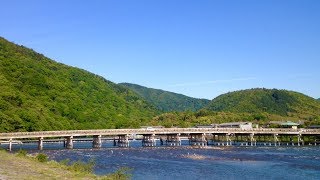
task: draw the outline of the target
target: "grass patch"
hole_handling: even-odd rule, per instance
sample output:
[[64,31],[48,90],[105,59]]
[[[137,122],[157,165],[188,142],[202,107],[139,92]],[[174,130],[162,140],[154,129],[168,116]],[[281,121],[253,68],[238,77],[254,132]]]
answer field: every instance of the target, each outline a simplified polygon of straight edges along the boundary
[[27,155],[27,151],[25,150],[20,149],[16,154],[16,156],[21,157],[26,157]]
[[95,161],[92,159],[87,162],[81,161],[70,162],[70,160],[66,159],[59,162],[51,160],[49,161],[47,154],[42,153],[32,156],[28,154],[25,150],[19,150],[16,154],[12,154],[5,151],[0,151],[0,157],[1,161],[0,166],[0,174],[2,174],[5,179],[24,179],[26,176],[29,179],[61,179],[59,178],[68,179],[87,179],[120,180],[124,180],[131,179],[131,169],[127,168],[121,168],[113,173],[102,176],[98,176],[93,174],[95,165],[96,165]]
[[[88,161],[90,162],[84,162],[80,160],[77,161],[72,163],[71,165],[67,166],[69,170],[76,172],[87,173],[93,173],[95,164],[95,162],[92,158],[91,160]],[[63,162],[64,164],[67,162]]]
[[[72,163],[71,164],[70,159],[66,159],[59,162],[59,165],[71,171],[81,174],[93,174],[95,164],[96,164],[94,159],[91,159],[87,162],[86,162],[79,160]],[[127,167],[124,167],[119,169],[113,173],[102,176],[97,176],[98,179],[109,180],[126,180],[131,179],[132,175],[131,173],[132,169]]]
[[39,153],[36,157],[36,158],[38,161],[44,163],[42,162],[47,162],[48,160],[48,156],[47,155],[43,153]]
[[132,169],[130,168],[124,167],[117,170],[117,171],[112,174],[109,175],[104,178],[108,179],[109,177],[109,179],[124,180],[131,179],[132,175],[131,173]]

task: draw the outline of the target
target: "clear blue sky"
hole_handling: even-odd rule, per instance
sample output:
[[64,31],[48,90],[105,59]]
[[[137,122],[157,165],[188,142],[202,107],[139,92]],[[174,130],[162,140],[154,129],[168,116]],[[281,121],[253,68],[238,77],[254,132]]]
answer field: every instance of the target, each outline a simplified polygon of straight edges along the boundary
[[144,86],[167,90],[194,97],[211,99],[223,93],[236,90],[259,87],[286,89],[302,92],[312,97],[320,98],[320,0],[120,0],[92,0],[88,1],[70,0],[32,0],[28,1],[16,0],[2,0],[0,6],[0,35],[9,40],[29,47],[59,62],[88,70],[116,83],[127,82],[139,84]]

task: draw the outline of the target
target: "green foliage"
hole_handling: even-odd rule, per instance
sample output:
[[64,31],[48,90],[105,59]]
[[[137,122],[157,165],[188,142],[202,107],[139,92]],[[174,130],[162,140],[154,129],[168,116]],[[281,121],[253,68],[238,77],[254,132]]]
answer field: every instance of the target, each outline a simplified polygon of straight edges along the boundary
[[206,106],[210,101],[206,99],[201,99],[193,98],[183,95],[166,91],[155,89],[149,88],[134,84],[126,83],[122,83],[120,84],[134,91],[142,97],[146,99],[149,103],[153,104],[158,109],[163,112],[180,111],[178,112],[185,111],[196,111]]
[[207,107],[195,112],[172,112],[159,115],[153,118],[150,125],[162,125],[166,127],[171,127],[175,126],[182,127],[191,127],[197,125],[202,125],[217,124],[221,123],[247,121],[255,123],[253,124],[266,125],[270,121],[283,121],[288,120],[297,122],[302,119],[305,123],[305,126],[317,124],[320,124],[320,103],[314,99],[299,93],[290,91],[271,89],[273,90],[265,89],[252,89],[250,90],[238,91],[225,94],[220,96],[213,100]]
[[20,149],[17,153],[16,155],[20,157],[26,157],[27,155],[27,151],[22,149]]
[[[66,159],[59,162],[59,163],[63,169],[64,168],[67,169],[67,170],[82,174],[93,174],[95,163],[96,165],[95,160],[91,159],[87,162],[86,162],[79,160],[74,162],[70,162],[70,159]],[[115,180],[125,180],[130,179],[131,175],[131,171],[132,169],[124,167],[119,169],[113,173],[102,176],[98,176],[97,180],[98,179]]]
[[122,180],[126,180],[130,179],[132,175],[131,174],[132,169],[126,167],[122,167],[112,174],[108,175],[106,179]]
[[164,126],[168,128],[173,127],[192,127],[196,125],[204,125],[217,124],[231,122],[251,122],[258,125],[262,126],[266,125],[270,121],[292,121],[299,122],[299,120],[304,120],[305,124],[304,127],[307,127],[309,125],[313,125],[320,124],[320,116],[310,117],[312,118],[303,119],[299,116],[283,116],[274,114],[264,113],[245,113],[223,112],[218,112],[207,110],[203,110],[196,112],[177,112],[165,113],[154,117],[150,123],[150,125],[160,125]]
[[94,168],[95,164],[95,162],[93,159],[88,162],[84,162],[80,160],[77,161],[72,163],[69,167],[69,170],[76,171],[74,172],[89,173],[93,173]]
[[47,162],[48,160],[48,156],[46,154],[40,153],[38,155],[37,153],[36,159],[40,162]]
[[[303,119],[306,119],[311,116],[319,115],[320,111],[320,103],[312,98],[297,92],[289,91],[285,90],[269,89],[252,89],[248,90],[245,90],[233,92],[221,95],[214,99],[209,105],[206,109],[213,111],[224,111],[236,113],[250,113],[259,114],[263,113],[274,114],[282,116],[286,116],[299,117]],[[265,117],[256,117],[260,119]]]
[[0,37],[0,132],[27,131],[55,130],[72,129],[92,129],[113,128],[138,127],[144,124],[156,114],[157,110],[138,95],[132,91],[124,87],[111,82],[99,76],[78,68],[67,66],[49,59],[42,55],[30,49],[11,43]]
[[[0,37],[0,132],[31,131],[75,129],[90,129],[123,128],[127,127],[136,128],[142,125],[162,125],[166,127],[178,126],[183,127],[188,127],[200,124],[206,124],[237,121],[251,121],[261,124],[270,120],[305,120],[307,124],[319,124],[320,118],[320,102],[314,99],[297,92],[273,89],[255,89],[232,92],[219,96],[210,102],[207,100],[190,98],[186,96],[165,91],[152,89],[132,84],[117,85],[101,77],[83,70],[58,63],[30,49],[11,43]],[[155,107],[166,113],[159,115]]]

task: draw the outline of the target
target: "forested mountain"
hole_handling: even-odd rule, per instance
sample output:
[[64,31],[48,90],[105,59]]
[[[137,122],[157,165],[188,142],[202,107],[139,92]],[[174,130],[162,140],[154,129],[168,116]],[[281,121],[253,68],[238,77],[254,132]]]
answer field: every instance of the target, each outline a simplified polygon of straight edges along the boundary
[[114,128],[127,127],[138,127],[151,119],[158,111],[138,95],[132,91],[124,87],[111,82],[101,77],[84,70],[64,65],[51,60],[40,54],[30,49],[12,43],[0,37],[0,132],[17,131],[53,130],[68,129]]
[[153,118],[151,124],[155,125],[159,124],[168,127],[176,126],[185,127],[189,127],[201,124],[215,124],[229,122],[249,121],[262,126],[266,125],[271,121],[284,121],[288,120],[298,122],[303,122],[302,126],[306,127],[310,125],[320,125],[320,102],[312,98],[297,92],[273,89],[260,89],[252,89],[232,92],[218,96],[217,98],[213,99],[207,107],[195,112],[172,112],[159,115]]
[[[221,95],[211,101],[203,99],[197,99],[174,93],[144,87],[137,85],[125,83],[118,85],[90,72],[58,63],[28,48],[11,43],[0,37],[0,132],[75,129],[91,129],[135,127],[142,125],[156,125],[189,127],[199,124],[206,124],[237,121],[253,121],[259,124],[263,124],[271,120],[305,120],[307,124],[320,124],[320,101],[297,92],[273,89],[252,89],[233,92]],[[185,111],[183,112],[172,112],[159,115],[159,109],[163,112],[176,111]]]
[[144,98],[150,103],[157,107],[160,111],[164,112],[177,111],[186,111],[188,110],[192,111],[196,111],[206,106],[210,101],[206,99],[202,99],[192,98],[184,95],[166,91],[162,90],[149,88],[142,86],[134,84],[126,83],[119,83],[122,85],[134,91]]
[[214,99],[212,101],[207,108],[207,109],[215,111],[221,111],[239,113],[261,113],[265,112],[271,114],[275,114],[283,116],[301,116],[299,117],[318,116],[320,113],[320,102],[312,98],[300,93],[286,90],[268,89],[256,88],[258,89],[253,89],[237,91],[221,95]]

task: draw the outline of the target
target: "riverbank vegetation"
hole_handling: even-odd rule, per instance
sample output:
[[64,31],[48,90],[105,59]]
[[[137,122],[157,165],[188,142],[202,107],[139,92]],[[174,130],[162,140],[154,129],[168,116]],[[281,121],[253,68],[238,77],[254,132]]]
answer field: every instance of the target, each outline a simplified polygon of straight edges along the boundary
[[1,161],[0,166],[0,179],[64,179],[97,179],[114,180],[112,179],[121,180],[130,179],[130,170],[127,168],[122,168],[114,173],[103,176],[98,176],[93,174],[94,161],[84,162],[80,161],[72,162],[72,164],[69,160],[65,160],[60,162],[50,161],[46,155],[41,153],[33,156],[27,154],[25,150],[20,150],[18,153],[14,154],[9,153],[3,150],[0,150],[0,157]]
[[302,123],[301,127],[308,127],[309,125],[320,124],[320,115],[307,116],[307,118],[299,116],[283,116],[275,114],[263,113],[245,113],[223,112],[219,112],[207,110],[201,110],[197,112],[186,111],[188,112],[174,112],[166,113],[159,115],[155,117],[151,120],[150,124],[155,126],[157,125],[161,125],[165,127],[193,127],[197,125],[204,125],[217,124],[231,122],[251,122],[255,124],[259,125],[259,127],[263,126],[267,126],[272,121],[292,121]]

